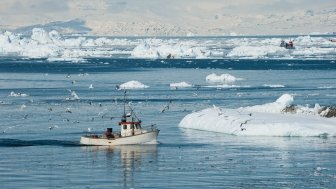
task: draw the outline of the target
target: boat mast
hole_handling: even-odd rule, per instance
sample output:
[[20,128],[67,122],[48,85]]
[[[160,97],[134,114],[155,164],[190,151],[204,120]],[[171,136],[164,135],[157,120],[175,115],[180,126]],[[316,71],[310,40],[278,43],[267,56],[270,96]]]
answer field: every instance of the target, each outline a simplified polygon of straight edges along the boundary
[[126,120],[126,89],[124,92],[124,112],[123,116]]

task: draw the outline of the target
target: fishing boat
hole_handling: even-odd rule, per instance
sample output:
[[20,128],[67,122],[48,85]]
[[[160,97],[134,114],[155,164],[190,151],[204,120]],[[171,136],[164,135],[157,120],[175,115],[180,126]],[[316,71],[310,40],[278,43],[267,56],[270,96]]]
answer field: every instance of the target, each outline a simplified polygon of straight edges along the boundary
[[120,128],[120,132],[113,132],[113,128],[107,128],[105,133],[99,135],[99,134],[88,133],[88,134],[81,136],[80,140],[80,144],[84,145],[101,146],[110,146],[122,145],[145,144],[151,144],[156,143],[158,134],[160,130],[156,128],[155,124],[147,127],[142,127],[142,123],[140,119],[136,115],[133,110],[129,105],[128,107],[130,112],[126,113],[126,90],[124,96],[124,112],[121,118],[121,120],[118,124]]

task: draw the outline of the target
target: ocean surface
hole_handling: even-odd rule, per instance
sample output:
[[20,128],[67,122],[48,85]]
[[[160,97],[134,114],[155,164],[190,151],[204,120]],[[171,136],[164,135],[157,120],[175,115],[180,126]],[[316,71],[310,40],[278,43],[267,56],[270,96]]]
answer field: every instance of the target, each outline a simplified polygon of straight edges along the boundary
[[[23,188],[27,189],[48,188],[74,188],[198,188],[336,188],[336,138],[329,137],[247,137],[187,129],[183,129],[177,126],[183,117],[192,112],[214,106],[236,108],[273,102],[281,95],[287,93],[294,95],[296,104],[312,107],[317,103],[324,106],[336,106],[336,67],[335,58],[318,60],[234,59],[169,59],[105,58],[88,58],[82,63],[60,62],[50,62],[45,58],[17,58],[9,56],[0,58],[0,188]],[[136,80],[150,86],[146,89],[128,90],[127,97],[144,126],[154,124],[160,129],[158,144],[110,147],[96,147],[80,146],[79,137],[87,132],[102,133],[108,126],[118,130],[118,118],[123,112],[122,104],[123,92],[116,89],[117,85],[131,80]],[[208,85],[204,78],[211,73],[221,74],[227,73],[241,79],[232,85],[224,86]],[[190,83],[195,87],[179,89],[170,89],[169,84],[182,81]],[[70,95],[74,90],[79,99]],[[169,110],[162,111],[169,104]]]

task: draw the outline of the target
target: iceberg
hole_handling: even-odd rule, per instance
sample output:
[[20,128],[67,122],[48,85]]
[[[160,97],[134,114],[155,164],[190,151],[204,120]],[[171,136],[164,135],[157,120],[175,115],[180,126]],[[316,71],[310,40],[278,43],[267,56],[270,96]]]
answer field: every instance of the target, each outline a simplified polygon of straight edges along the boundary
[[322,108],[318,105],[315,105],[315,108],[309,108],[301,106],[293,106],[294,99],[292,95],[284,94],[274,102],[250,107],[243,107],[235,109],[224,109],[214,106],[213,108],[209,108],[196,112],[194,112],[184,117],[180,122],[179,127],[216,132],[241,136],[278,136],[285,137],[296,136],[305,137],[336,136],[336,117],[326,118],[324,115],[328,108]]
[[237,78],[229,74],[225,74],[217,75],[214,73],[211,74],[207,76],[206,77],[206,82],[212,84],[217,83],[228,84],[233,83],[237,80],[238,80]]
[[185,88],[192,87],[192,85],[188,83],[183,81],[184,82],[172,83],[170,85],[171,90],[172,89]]
[[145,85],[142,83],[141,82],[132,80],[117,86],[118,91],[119,90],[126,89],[142,89],[150,87],[146,85]]
[[55,39],[59,39],[59,35],[57,31],[53,30],[55,31],[50,32],[50,35],[49,37],[49,33],[44,30],[45,29],[39,28],[34,28],[32,31],[31,39],[35,41],[40,44],[47,44],[52,42],[52,39],[50,37],[51,36]]

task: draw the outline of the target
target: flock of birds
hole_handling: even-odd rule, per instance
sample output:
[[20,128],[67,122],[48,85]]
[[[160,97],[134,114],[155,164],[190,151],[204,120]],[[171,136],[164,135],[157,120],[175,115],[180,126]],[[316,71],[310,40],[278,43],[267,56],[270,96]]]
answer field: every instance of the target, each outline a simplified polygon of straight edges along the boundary
[[[48,123],[49,124],[48,129],[51,130],[61,127],[59,125],[64,123],[64,122],[72,124],[79,123],[81,122],[78,120],[71,120],[71,117],[77,117],[75,116],[70,116],[77,110],[73,110],[73,109],[67,102],[66,107],[58,104],[53,107],[51,103],[46,112],[48,112],[49,116]],[[95,121],[97,117],[101,118],[102,119],[109,119],[111,120],[115,118],[120,118],[120,116],[115,116],[109,115],[110,110],[107,108],[101,109],[105,107],[101,102],[97,103],[92,102],[91,100],[87,102],[91,106],[99,107],[98,114],[94,115],[90,115],[93,116],[87,120],[91,121]],[[72,103],[77,102],[81,99],[80,98],[76,93],[76,92],[70,89],[66,89],[70,94],[70,96],[65,98],[65,101]],[[20,106],[20,112],[24,112],[22,119],[27,119],[33,116],[29,116],[28,112],[26,114],[28,108],[29,110],[27,103],[25,103]],[[164,106],[160,112],[163,113],[167,111],[171,108],[172,100],[169,100],[168,104]],[[2,131],[2,133],[5,133],[10,129],[17,127],[18,126],[9,126]],[[118,104],[118,101],[122,101],[122,99],[114,98],[115,105],[116,104]],[[70,80],[72,85],[76,85],[76,80]],[[65,78],[69,79],[71,78],[71,74],[67,74]],[[61,122],[63,123],[55,124],[55,122],[60,121],[58,118],[61,117]],[[93,84],[90,84],[88,88],[92,89],[94,88]],[[88,127],[90,128],[87,128],[87,132],[91,132],[92,128]],[[64,108],[63,111],[59,107]],[[1,101],[2,104],[6,102],[2,101]],[[32,100],[30,100],[30,102],[35,102]]]

